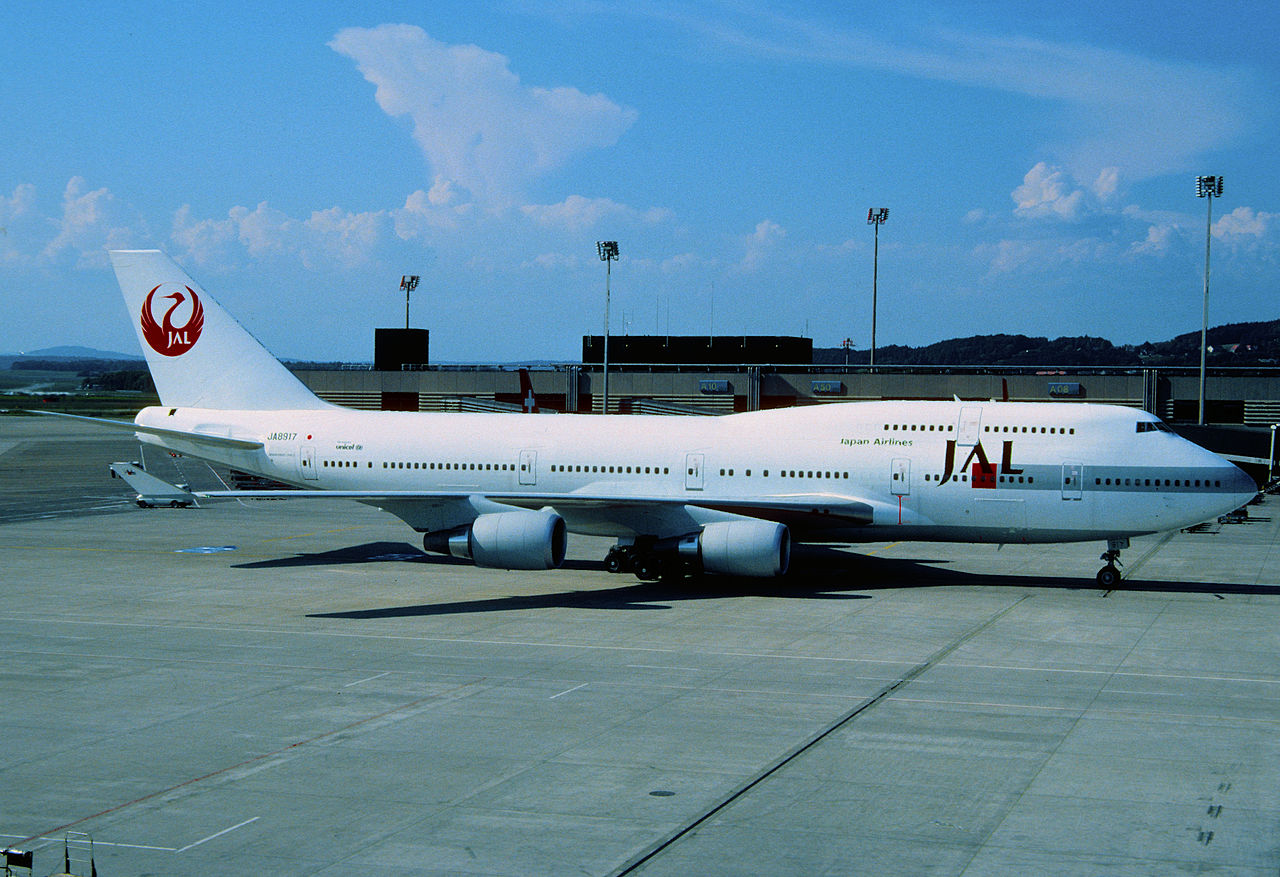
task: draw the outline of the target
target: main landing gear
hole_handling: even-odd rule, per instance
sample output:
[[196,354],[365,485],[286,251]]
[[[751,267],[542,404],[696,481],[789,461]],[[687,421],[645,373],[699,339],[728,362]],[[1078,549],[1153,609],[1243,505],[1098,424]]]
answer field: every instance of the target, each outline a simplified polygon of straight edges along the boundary
[[1121,574],[1118,568],[1120,564],[1120,551],[1130,547],[1130,540],[1126,537],[1118,539],[1108,539],[1107,544],[1107,550],[1099,557],[1107,564],[1097,573],[1096,580],[1099,587],[1105,589],[1111,589],[1118,585],[1121,579]]
[[609,550],[604,562],[606,570],[611,573],[633,572],[637,578],[646,581],[668,581],[682,578],[689,573],[688,564],[676,551],[658,551],[652,540],[638,540],[634,543],[628,544],[619,543]]

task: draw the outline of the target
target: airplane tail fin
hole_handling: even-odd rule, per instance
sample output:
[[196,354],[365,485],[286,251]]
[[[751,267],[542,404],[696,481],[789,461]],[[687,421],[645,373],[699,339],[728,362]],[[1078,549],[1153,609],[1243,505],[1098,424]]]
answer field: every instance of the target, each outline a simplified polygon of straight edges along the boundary
[[525,413],[540,413],[540,411],[536,397],[533,390],[530,374],[527,368],[519,368],[520,386],[520,392],[522,401],[522,405]]
[[168,256],[157,250],[110,251],[111,260],[163,406],[237,410],[288,409],[316,409],[332,407],[312,393]]

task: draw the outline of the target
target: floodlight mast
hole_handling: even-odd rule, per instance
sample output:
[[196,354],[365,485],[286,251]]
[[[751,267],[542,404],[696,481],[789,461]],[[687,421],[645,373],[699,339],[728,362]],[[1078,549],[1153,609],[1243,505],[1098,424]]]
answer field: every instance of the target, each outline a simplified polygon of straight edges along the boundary
[[608,388],[608,357],[609,335],[610,297],[611,262],[619,259],[619,250],[617,241],[597,241],[599,259],[606,262],[606,302],[604,324],[603,347],[603,361],[602,414],[608,414],[609,393]]
[[873,298],[870,357],[870,366],[873,370],[875,366],[876,337],[877,309],[878,257],[878,232],[880,225],[887,221],[889,212],[888,208],[871,208],[868,210],[867,223],[874,225],[873,274]]
[[417,286],[421,277],[417,275],[404,275],[401,280],[400,289],[405,292],[406,302],[406,329],[410,328],[409,315],[409,310],[410,294]]
[[1210,252],[1213,198],[1223,195],[1223,176],[1196,176],[1196,197],[1207,198],[1207,214],[1205,260],[1199,382],[1199,396],[1198,425],[1204,425],[1206,421],[1206,372],[1208,312],[1210,273]]

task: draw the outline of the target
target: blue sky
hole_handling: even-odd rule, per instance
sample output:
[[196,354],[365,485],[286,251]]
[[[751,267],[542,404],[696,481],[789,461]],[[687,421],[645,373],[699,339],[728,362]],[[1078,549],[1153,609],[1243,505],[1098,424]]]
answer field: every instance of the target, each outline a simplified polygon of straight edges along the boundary
[[370,360],[374,327],[403,325],[402,273],[421,274],[411,321],[431,329],[433,360],[576,359],[582,335],[602,331],[604,278],[594,242],[618,239],[622,258],[612,268],[612,332],[809,334],[818,346],[870,345],[872,237],[867,208],[891,209],[880,236],[878,343],[916,345],[969,334],[1099,335],[1130,344],[1199,329],[1207,204],[1193,192],[1196,174],[1223,174],[1226,194],[1214,204],[1211,323],[1280,318],[1276,289],[1280,248],[1280,139],[1276,109],[1280,12],[1268,3],[1215,3],[1209,12],[1181,3],[811,3],[517,2],[250,4],[6,4],[1,12],[0,110],[0,353],[70,343],[133,352],[137,343],[104,254],[107,246],[163,248],[281,357]]

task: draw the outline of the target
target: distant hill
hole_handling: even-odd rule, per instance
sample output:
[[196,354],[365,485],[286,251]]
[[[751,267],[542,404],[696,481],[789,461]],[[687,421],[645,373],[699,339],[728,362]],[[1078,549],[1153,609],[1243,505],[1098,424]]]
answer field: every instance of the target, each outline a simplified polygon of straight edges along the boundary
[[48,359],[66,358],[71,359],[121,360],[142,360],[143,356],[136,354],[127,354],[79,346],[58,346],[25,352],[17,356],[29,358]]
[[[1199,366],[1200,332],[1181,334],[1167,341],[1128,345],[1115,345],[1106,339],[1087,336],[1050,338],[1019,335],[982,335],[944,341],[920,347],[890,345],[876,350],[876,365],[950,366]],[[1211,328],[1208,333],[1209,364],[1220,366],[1280,366],[1280,320],[1269,321],[1229,324]],[[814,364],[844,364],[847,353],[841,348],[814,349]],[[851,364],[869,364],[869,350],[849,350],[847,361]]]
[[0,369],[22,368],[47,370],[78,371],[82,369],[101,370],[104,363],[114,364],[116,368],[133,367],[144,368],[142,356],[135,354],[127,354],[79,346],[57,346],[43,349],[11,354],[0,354]]

